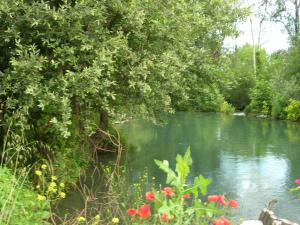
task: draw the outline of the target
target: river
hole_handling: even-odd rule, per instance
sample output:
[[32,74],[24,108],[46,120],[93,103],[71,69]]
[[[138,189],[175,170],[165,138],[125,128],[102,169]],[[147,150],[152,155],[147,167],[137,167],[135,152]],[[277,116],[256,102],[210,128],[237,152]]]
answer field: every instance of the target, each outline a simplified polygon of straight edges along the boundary
[[[192,181],[194,177],[200,174],[213,180],[209,188],[209,194],[222,194],[238,200],[239,206],[234,212],[233,216],[236,222],[240,219],[257,219],[262,209],[273,199],[279,200],[275,209],[275,215],[300,223],[300,203],[296,194],[289,192],[295,179],[300,178],[300,124],[292,122],[225,115],[209,113],[192,113],[182,112],[166,117],[164,125],[156,125],[150,121],[140,120],[132,120],[123,124],[119,128],[131,147],[125,155],[126,175],[126,183],[131,184],[136,182],[146,169],[149,174],[149,184],[154,176],[156,181],[164,186],[165,174],[159,170],[155,164],[153,159],[168,160],[173,168],[175,167],[175,159],[177,154],[183,154],[190,145],[193,161],[189,181]],[[99,212],[96,201],[100,201],[104,184],[99,173],[95,173],[93,168],[86,171],[87,177],[81,178],[78,186],[93,190],[97,193],[91,208],[95,208],[95,213]],[[67,198],[59,203],[56,213],[62,216],[75,211],[81,211],[85,204],[82,191],[75,191],[67,194]],[[112,155],[106,155],[99,164],[112,160]]]
[[165,178],[163,173],[154,164],[154,159],[167,160],[174,166],[176,154],[183,154],[189,145],[191,149],[193,162],[190,179],[197,175],[201,174],[214,180],[209,189],[210,194],[225,194],[238,200],[240,205],[236,211],[235,218],[257,219],[260,212],[270,200],[277,198],[278,202],[274,212],[280,217],[286,218],[295,222],[300,222],[300,204],[295,193],[289,192],[289,188],[294,187],[293,182],[296,178],[300,178],[300,124],[291,122],[233,116],[218,114],[192,113],[181,112],[167,117],[165,125],[156,125],[146,120],[136,120],[128,122],[122,125],[122,130],[133,149],[128,155],[128,168],[132,183],[147,167],[150,177],[155,176],[157,182],[163,183]]

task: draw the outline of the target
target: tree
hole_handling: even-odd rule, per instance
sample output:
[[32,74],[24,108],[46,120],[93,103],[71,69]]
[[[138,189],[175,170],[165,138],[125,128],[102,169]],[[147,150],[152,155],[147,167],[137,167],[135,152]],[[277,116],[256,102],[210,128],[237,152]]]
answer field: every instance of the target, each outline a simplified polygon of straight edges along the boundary
[[83,147],[94,146],[95,150],[100,149],[95,140],[102,142],[98,129],[106,130],[110,119],[115,119],[122,115],[157,117],[161,112],[171,112],[186,102],[190,108],[214,110],[218,107],[211,96],[219,95],[217,76],[222,44],[225,37],[236,32],[231,26],[243,16],[243,10],[236,6],[234,0],[192,1],[160,1],[136,0],[120,1],[116,0],[106,1],[87,0],[82,1],[16,1],[1,0],[0,9],[0,27],[3,32],[0,35],[0,88],[0,117],[4,131],[0,134],[3,140],[11,120],[14,119],[12,130],[32,143],[32,151],[26,151],[26,163],[30,163],[40,157],[51,157],[64,153],[72,154]]
[[300,1],[298,0],[277,0],[274,2],[267,0],[264,1],[267,2],[272,5],[275,10],[272,11],[270,15],[271,20],[283,24],[285,28],[291,39],[299,35],[299,30],[300,20],[299,15],[300,5]]
[[254,87],[255,83],[253,63],[252,59],[253,49],[249,43],[239,48],[237,48],[235,52],[230,54],[229,56],[231,60],[231,67],[232,73],[231,84],[228,88],[227,93],[225,96],[229,103],[233,104],[237,109],[242,110],[250,103],[250,90]]

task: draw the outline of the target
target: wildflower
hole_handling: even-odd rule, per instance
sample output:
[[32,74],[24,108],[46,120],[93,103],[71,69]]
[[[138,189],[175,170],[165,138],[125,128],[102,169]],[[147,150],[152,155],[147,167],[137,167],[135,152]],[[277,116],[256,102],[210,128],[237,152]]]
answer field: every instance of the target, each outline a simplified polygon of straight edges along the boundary
[[55,182],[51,182],[49,185],[48,190],[50,192],[55,193],[57,190],[57,184]]
[[58,192],[57,191],[57,189],[52,187],[48,187],[48,191],[52,193]]
[[40,185],[36,185],[36,189],[40,189]]
[[171,197],[175,195],[175,194],[172,189],[171,187],[165,187],[162,191],[165,195],[167,197]]
[[217,202],[219,198],[219,196],[217,195],[209,195],[208,197],[208,201],[211,202]]
[[78,222],[85,222],[86,220],[86,218],[82,216],[81,216],[77,218]]
[[231,225],[231,223],[225,218],[220,218],[216,220],[213,222],[213,225]]
[[148,218],[151,216],[150,207],[148,204],[143,204],[145,205],[141,205],[137,212],[137,215],[141,218],[147,219]]
[[55,176],[51,176],[51,180],[54,181],[58,180],[57,179],[57,177]]
[[119,219],[115,217],[112,219],[112,223],[114,224],[118,224],[119,223]]
[[226,205],[226,203],[225,199],[223,195],[220,195],[218,200],[219,204],[224,205]]
[[59,195],[60,198],[65,198],[66,197],[66,193],[64,192],[60,192]]
[[300,185],[300,179],[296,179],[294,182],[296,183],[294,184]]
[[226,204],[224,196],[220,195],[212,195],[208,196],[208,201],[211,202],[218,202],[222,205],[225,205]]
[[162,213],[161,216],[161,220],[164,222],[168,221],[168,217],[166,213]]
[[39,201],[43,201],[46,200],[46,197],[43,195],[38,194],[37,198]]
[[137,214],[137,211],[135,209],[131,208],[129,208],[127,212],[127,213],[129,216],[133,216]]
[[100,215],[96,215],[95,218],[95,220],[100,220]]
[[35,173],[37,176],[41,176],[42,174],[43,173],[39,170],[36,170]]
[[47,165],[46,164],[42,164],[41,167],[43,170],[47,169]]
[[153,176],[152,179],[153,180],[155,180],[157,178]]
[[183,199],[186,200],[190,198],[190,194],[185,194],[184,196],[183,194]]
[[147,192],[145,195],[147,200],[151,201],[155,201],[155,194],[152,192]]
[[58,185],[54,182],[50,182],[49,186],[56,187]]
[[65,184],[62,182],[61,181],[60,186],[61,188],[65,188]]
[[228,203],[229,206],[233,208],[237,208],[238,206],[238,202],[235,200],[229,200]]

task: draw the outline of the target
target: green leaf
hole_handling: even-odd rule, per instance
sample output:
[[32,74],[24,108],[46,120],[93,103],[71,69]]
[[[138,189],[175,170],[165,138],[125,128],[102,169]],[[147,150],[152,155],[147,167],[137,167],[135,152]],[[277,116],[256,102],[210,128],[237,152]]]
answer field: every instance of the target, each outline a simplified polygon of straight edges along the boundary
[[169,168],[169,162],[166,160],[162,161],[156,160],[154,160],[155,162],[161,170],[163,170],[167,175],[167,179],[166,183],[169,184],[171,184],[177,186],[178,182],[178,178],[173,170]]
[[207,188],[211,182],[211,180],[209,179],[207,179],[201,175],[194,179],[194,184],[184,191],[184,193],[188,193],[192,192],[196,198],[197,198],[199,194],[198,192],[199,187],[202,195],[206,195],[207,193]]
[[183,158],[181,155],[177,155],[176,160],[176,171],[178,174],[180,181],[180,186],[183,187],[185,183],[187,175],[188,175],[190,171],[190,167],[192,164],[192,160],[191,156],[190,147],[188,147],[186,152]]

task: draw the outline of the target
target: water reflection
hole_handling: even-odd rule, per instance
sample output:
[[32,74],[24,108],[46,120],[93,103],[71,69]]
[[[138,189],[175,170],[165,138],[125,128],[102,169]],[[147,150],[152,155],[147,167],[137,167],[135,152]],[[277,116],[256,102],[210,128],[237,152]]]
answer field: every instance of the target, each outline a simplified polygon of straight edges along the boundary
[[289,193],[288,190],[292,185],[293,180],[300,176],[300,128],[299,124],[282,121],[262,120],[257,119],[210,114],[184,113],[179,113],[168,118],[166,126],[158,126],[146,121],[132,121],[124,125],[122,129],[127,136],[130,144],[136,146],[136,151],[129,155],[129,165],[133,180],[147,166],[151,176],[156,176],[158,181],[163,182],[164,176],[153,163],[153,159],[167,159],[174,167],[176,154],[184,152],[187,146],[191,146],[194,163],[192,169],[192,177],[200,173],[215,180],[210,189],[212,193],[225,193],[239,200],[241,206],[236,213],[241,217],[257,218],[260,211],[268,202],[274,198],[278,199],[279,203],[275,211],[279,216],[300,222],[300,202],[297,202],[295,194]]

